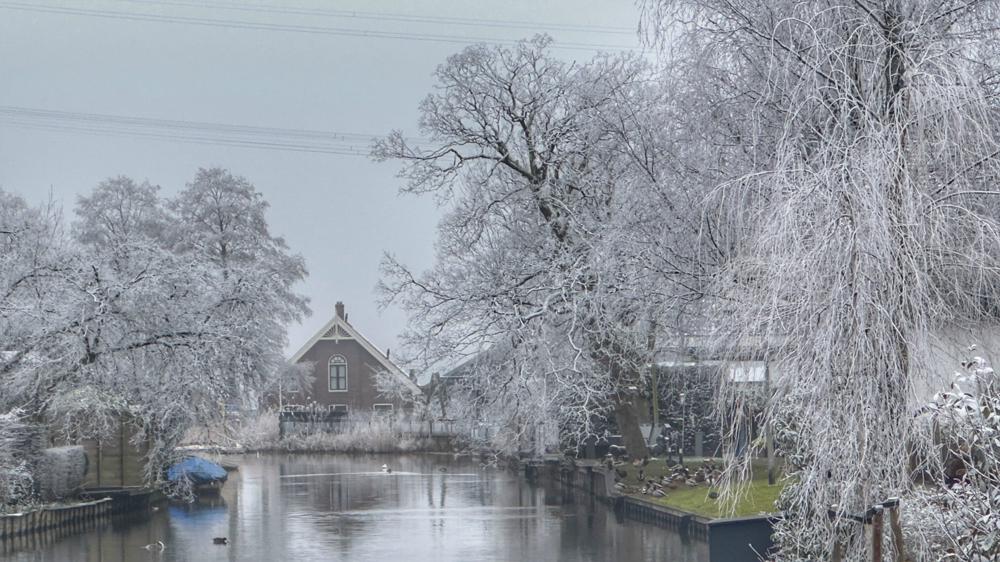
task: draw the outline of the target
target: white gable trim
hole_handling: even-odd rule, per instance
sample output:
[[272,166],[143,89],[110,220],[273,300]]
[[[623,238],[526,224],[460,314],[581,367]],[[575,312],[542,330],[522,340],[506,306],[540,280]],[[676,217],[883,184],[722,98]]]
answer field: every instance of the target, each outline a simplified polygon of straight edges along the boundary
[[343,340],[351,340],[355,339],[347,333],[345,329],[341,328],[339,323],[319,337],[319,341],[328,340],[336,341]]
[[307,352],[331,329],[338,323],[339,318],[335,315],[331,320],[318,331],[297,351],[292,356],[289,361],[292,364],[298,363]]
[[[332,319],[312,336],[289,360],[292,364],[298,363],[311,348],[320,340],[333,340],[337,338],[324,338],[323,336],[336,326],[345,332],[350,338],[355,340],[389,372],[396,376],[406,386],[414,393],[421,393],[420,388],[396,365],[390,360],[375,346],[342,318],[335,315]],[[349,338],[338,338],[346,340]]]

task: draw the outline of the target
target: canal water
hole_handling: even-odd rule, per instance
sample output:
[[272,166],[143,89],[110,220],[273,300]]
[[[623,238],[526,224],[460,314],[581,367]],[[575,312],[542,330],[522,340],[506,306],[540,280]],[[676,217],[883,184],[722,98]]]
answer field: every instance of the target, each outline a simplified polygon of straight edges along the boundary
[[[187,505],[165,504],[148,513],[116,519],[84,532],[47,541],[31,550],[7,551],[0,558],[19,562],[78,561],[122,562],[157,561],[302,561],[438,562],[503,561],[617,562],[650,561],[692,562],[707,560],[707,546],[687,540],[669,530],[638,522],[618,520],[612,510],[558,484],[530,483],[506,470],[482,466],[472,459],[443,455],[299,455],[249,455],[235,458],[240,470],[232,473],[220,496]],[[164,550],[144,550],[143,545],[163,541]],[[213,537],[227,537],[229,545],[213,545]],[[393,470],[388,474],[379,471],[383,463]]]

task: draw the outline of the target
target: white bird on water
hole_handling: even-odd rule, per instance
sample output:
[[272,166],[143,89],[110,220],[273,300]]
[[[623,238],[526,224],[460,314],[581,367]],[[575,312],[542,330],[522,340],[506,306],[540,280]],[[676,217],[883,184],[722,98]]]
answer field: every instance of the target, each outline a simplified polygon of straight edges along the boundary
[[392,470],[387,464],[383,464],[381,468],[381,470],[383,473],[387,473],[387,474],[392,472]]
[[144,549],[150,551],[156,550],[161,552],[166,548],[163,542],[158,540],[154,543],[148,544],[142,547]]

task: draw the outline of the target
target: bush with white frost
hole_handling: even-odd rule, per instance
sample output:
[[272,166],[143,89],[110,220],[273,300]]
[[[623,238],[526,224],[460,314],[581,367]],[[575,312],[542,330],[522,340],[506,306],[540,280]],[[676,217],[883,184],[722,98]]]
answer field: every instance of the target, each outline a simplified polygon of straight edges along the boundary
[[29,461],[34,457],[32,451],[35,433],[30,425],[23,421],[20,411],[14,410],[0,415],[0,513],[8,506],[30,500],[34,484]]
[[88,467],[88,459],[82,446],[66,446],[44,449],[35,471],[35,479],[40,499],[44,501],[62,500],[73,497],[82,486]]
[[383,418],[375,415],[368,420],[353,418],[335,429],[326,428],[320,421],[324,418],[318,416],[310,431],[280,437],[279,413],[270,409],[248,418],[222,432],[210,432],[202,430],[189,432],[187,443],[193,446],[204,446],[223,451],[339,452],[344,453],[395,453],[434,450],[435,444],[432,440],[404,434],[400,426],[391,417]]
[[918,560],[957,560],[982,562],[1000,559],[1000,401],[994,372],[983,359],[976,357],[966,366],[972,376],[961,376],[947,391],[936,394],[925,416],[932,423],[924,425],[924,429],[934,432],[935,458],[926,460],[925,469],[934,480],[927,485],[917,489],[903,511],[908,546],[919,555]]
[[352,424],[343,431],[333,432],[318,432],[302,435],[288,436],[274,444],[276,449],[301,452],[304,451],[353,453],[400,453],[427,450],[428,440],[403,436],[388,422],[373,422],[368,424]]

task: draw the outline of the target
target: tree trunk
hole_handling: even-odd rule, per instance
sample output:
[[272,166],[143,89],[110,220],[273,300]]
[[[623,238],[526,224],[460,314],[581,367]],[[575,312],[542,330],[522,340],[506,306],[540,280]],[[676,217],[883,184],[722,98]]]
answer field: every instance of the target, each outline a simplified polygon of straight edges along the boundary
[[618,394],[615,398],[614,405],[615,417],[618,428],[622,436],[623,444],[632,459],[644,459],[649,457],[649,452],[647,444],[640,428],[636,397],[628,394]]
[[655,354],[656,332],[657,323],[650,314],[650,325],[647,337],[646,360],[646,365],[649,370],[650,384],[650,395],[652,415],[650,430],[647,443],[652,442],[658,431],[660,426],[659,405],[660,396],[659,392],[657,367],[654,358]]
[[659,404],[658,379],[656,367],[652,366],[650,369],[651,389],[651,402],[652,414],[651,425],[648,440],[650,443],[656,437],[660,428]]
[[[644,459],[649,457],[649,449],[640,427],[638,406],[641,402],[638,394],[643,386],[641,382],[642,355],[619,344],[613,337],[593,338],[594,350],[590,353],[596,364],[607,369],[611,379],[617,390],[612,397],[615,419],[625,447],[631,458]],[[599,325],[592,317],[588,324],[595,327]]]

